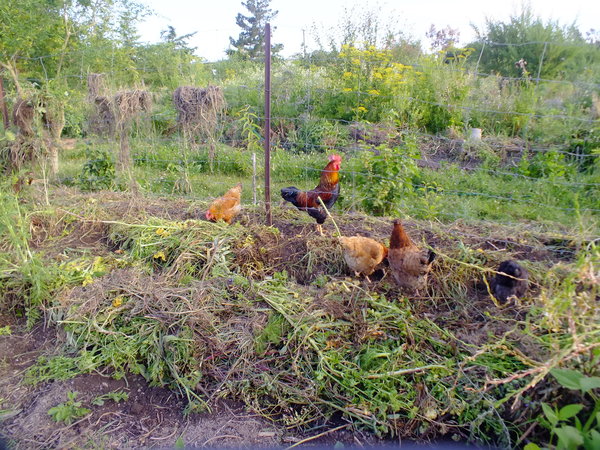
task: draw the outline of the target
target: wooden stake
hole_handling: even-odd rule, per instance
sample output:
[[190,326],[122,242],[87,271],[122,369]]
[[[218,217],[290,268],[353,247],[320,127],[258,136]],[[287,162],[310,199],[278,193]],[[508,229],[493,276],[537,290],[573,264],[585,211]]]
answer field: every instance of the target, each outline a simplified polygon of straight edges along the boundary
[[3,82],[3,78],[0,73],[0,109],[2,113],[4,130],[8,129],[10,125],[7,106],[5,100],[4,86]]

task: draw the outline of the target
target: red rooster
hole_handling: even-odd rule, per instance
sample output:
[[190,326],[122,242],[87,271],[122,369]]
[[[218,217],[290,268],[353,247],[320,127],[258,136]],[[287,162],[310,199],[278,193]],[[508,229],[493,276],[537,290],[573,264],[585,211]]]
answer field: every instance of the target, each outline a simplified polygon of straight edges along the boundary
[[289,187],[281,189],[281,194],[283,199],[291,203],[299,209],[306,212],[316,220],[318,230],[323,236],[322,225],[326,220],[327,214],[319,201],[319,196],[328,210],[331,208],[339,197],[340,188],[339,183],[339,172],[342,160],[341,155],[329,155],[329,162],[322,171],[319,184],[315,189],[308,191],[302,191],[295,187]]

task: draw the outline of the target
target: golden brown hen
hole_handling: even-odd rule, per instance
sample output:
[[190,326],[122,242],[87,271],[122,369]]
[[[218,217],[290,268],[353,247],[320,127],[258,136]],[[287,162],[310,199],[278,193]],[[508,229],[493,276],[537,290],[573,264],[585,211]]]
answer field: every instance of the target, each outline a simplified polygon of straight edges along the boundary
[[382,244],[370,238],[360,236],[346,237],[340,236],[339,240],[343,248],[344,258],[348,266],[357,275],[362,274],[370,282],[369,276],[374,272],[376,267],[384,260],[388,253],[388,249]]
[[398,285],[406,291],[419,295],[419,290],[425,289],[427,284],[427,279],[435,254],[432,250],[422,249],[418,248],[411,240],[404,229],[400,220],[395,220],[390,242],[388,257],[391,272]]
[[241,194],[242,184],[238,182],[238,184],[226,192],[223,196],[218,198],[213,201],[205,215],[206,219],[215,222],[219,220],[223,220],[227,223],[230,224],[234,218],[238,215],[241,210]]

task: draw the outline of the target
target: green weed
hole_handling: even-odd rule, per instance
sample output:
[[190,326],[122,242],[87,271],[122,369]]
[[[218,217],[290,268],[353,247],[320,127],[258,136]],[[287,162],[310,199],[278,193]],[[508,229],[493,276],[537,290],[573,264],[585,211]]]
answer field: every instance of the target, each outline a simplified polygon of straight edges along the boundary
[[[593,449],[600,447],[600,399],[593,391],[600,389],[600,377],[589,377],[576,370],[568,369],[553,369],[551,373],[561,386],[568,389],[579,391],[583,395],[589,396],[592,401],[591,407],[586,409],[586,405],[578,403],[568,404],[559,408],[550,406],[546,403],[542,403],[543,417],[539,417],[538,421],[550,431],[550,438],[549,447],[556,446],[557,449],[574,449],[578,448]],[[531,443],[524,447],[528,450],[535,450],[541,448],[535,444]],[[585,409],[585,416],[579,414]]]
[[78,393],[69,391],[67,394],[68,399],[67,401],[49,409],[48,414],[57,422],[64,422],[70,425],[74,421],[91,413],[91,410],[82,406],[82,401],[76,401]]
[[91,404],[95,406],[103,406],[108,399],[116,403],[120,403],[122,401],[127,401],[129,398],[129,394],[125,392],[121,391],[114,391],[106,394],[101,395],[97,397],[92,400]]

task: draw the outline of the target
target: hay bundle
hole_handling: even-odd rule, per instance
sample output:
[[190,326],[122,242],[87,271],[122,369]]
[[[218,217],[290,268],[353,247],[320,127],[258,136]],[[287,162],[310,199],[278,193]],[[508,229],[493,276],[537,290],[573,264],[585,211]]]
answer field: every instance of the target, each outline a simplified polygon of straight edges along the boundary
[[226,104],[224,96],[220,87],[210,85],[206,88],[199,88],[188,86],[182,86],[177,88],[173,94],[173,101],[178,114],[177,118],[177,122],[184,127],[196,128],[203,131],[216,128],[218,114],[225,108]]
[[[132,119],[139,115],[139,113],[150,111],[152,103],[149,91],[135,89],[135,90],[118,92],[115,96],[113,103],[115,111],[115,115],[118,121],[118,128],[120,137],[119,170],[129,170],[132,165],[128,136]],[[135,183],[131,178],[132,188]]]
[[128,122],[138,114],[141,112],[146,112],[150,111],[152,104],[151,94],[148,91],[135,89],[135,90],[118,92],[114,98],[114,104],[119,123]]
[[19,133],[24,136],[30,137],[34,135],[33,125],[35,114],[35,104],[33,99],[18,98],[14,105],[13,114],[13,120],[19,130]]
[[87,101],[93,105],[93,112],[90,113],[89,123],[90,131],[97,135],[110,137],[114,136],[115,128],[115,116],[111,99],[107,96],[106,75],[101,73],[90,73],[87,78],[88,86],[88,90]]
[[46,154],[49,144],[48,139],[36,135],[35,131],[37,99],[33,97],[27,98],[18,98],[13,109],[13,120],[19,131],[15,140],[7,147],[8,163],[8,169],[15,171],[19,171],[28,162],[35,161],[42,156]]
[[182,86],[177,88],[173,94],[173,99],[174,105],[177,111],[177,122],[182,128],[187,139],[191,145],[195,145],[197,138],[208,140],[210,146],[209,155],[212,169],[212,164],[215,155],[217,126],[220,113],[226,108],[226,103],[221,87],[209,85],[207,88],[200,88],[189,86]]
[[113,110],[112,102],[110,98],[103,96],[94,97],[94,103],[96,111],[90,116],[90,128],[93,133],[103,136],[113,136],[115,131],[115,116]]
[[87,78],[88,88],[88,102],[94,102],[97,98],[105,95],[107,91],[106,84],[106,74],[100,73],[90,73]]

